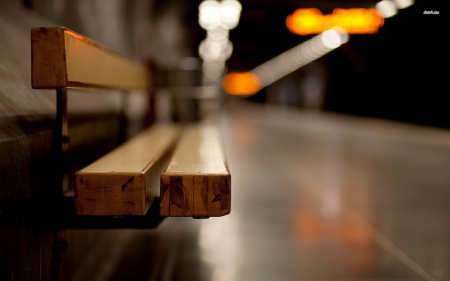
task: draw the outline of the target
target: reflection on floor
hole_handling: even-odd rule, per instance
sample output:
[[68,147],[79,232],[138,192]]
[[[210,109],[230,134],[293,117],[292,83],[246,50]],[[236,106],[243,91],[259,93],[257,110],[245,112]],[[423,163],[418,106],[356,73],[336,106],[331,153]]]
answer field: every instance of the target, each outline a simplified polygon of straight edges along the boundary
[[277,108],[234,104],[226,112],[222,124],[227,153],[232,174],[232,213],[226,217],[197,220],[182,218],[167,218],[157,230],[127,232],[127,245],[121,259],[104,272],[107,280],[211,280],[215,281],[334,280],[450,280],[450,172],[450,131],[390,122],[314,112],[302,112]]

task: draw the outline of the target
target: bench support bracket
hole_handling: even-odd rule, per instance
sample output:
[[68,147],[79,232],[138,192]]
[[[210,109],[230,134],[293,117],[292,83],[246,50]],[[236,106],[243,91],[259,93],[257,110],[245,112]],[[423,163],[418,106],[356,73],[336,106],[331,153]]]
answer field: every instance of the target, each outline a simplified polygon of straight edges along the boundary
[[68,126],[67,103],[67,88],[61,88],[57,89],[56,96],[57,103],[56,120],[55,141],[57,148],[58,157],[58,161],[60,165],[62,189],[63,195],[69,191],[68,180],[68,170],[67,155],[70,138],[69,139]]

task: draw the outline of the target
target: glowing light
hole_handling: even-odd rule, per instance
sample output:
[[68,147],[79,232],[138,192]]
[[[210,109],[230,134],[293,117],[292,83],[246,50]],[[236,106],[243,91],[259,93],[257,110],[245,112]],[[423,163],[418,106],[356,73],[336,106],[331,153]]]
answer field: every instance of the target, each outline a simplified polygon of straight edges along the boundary
[[321,40],[323,44],[326,48],[333,49],[339,47],[342,43],[342,39],[340,35],[337,31],[333,30],[326,30],[328,31],[324,31],[321,35]]
[[323,15],[320,10],[313,8],[306,9],[299,9],[285,19],[287,27],[291,32],[302,35],[314,34],[318,34],[333,27],[338,26],[350,34],[372,34],[377,32],[380,27],[384,25],[384,19],[376,9],[365,9],[361,8],[343,9],[338,8],[333,10],[332,14]]
[[376,5],[376,8],[379,12],[384,18],[388,18],[393,16],[397,14],[397,8],[394,2],[388,0],[384,0],[380,2],[379,1]]
[[218,27],[220,25],[221,15],[220,3],[216,1],[212,0],[204,0],[199,6],[199,23],[201,27],[207,30],[214,29]]
[[222,61],[205,61],[202,68],[203,70],[203,78],[204,80],[209,82],[219,80],[222,75],[224,71],[225,67],[225,63]]
[[290,73],[313,61],[345,43],[349,40],[349,35],[341,28],[332,28],[279,55],[257,67],[249,72],[241,73],[231,73],[226,76],[223,81],[223,87],[226,92],[232,95],[251,95],[256,93],[262,88],[276,81]]
[[232,29],[236,27],[239,21],[240,13],[242,9],[241,5],[238,1],[234,0],[225,0],[221,2],[221,20],[222,26],[228,29]]
[[229,34],[227,29],[221,28],[219,26],[219,28],[208,30],[207,34],[207,38],[210,40],[217,41],[223,41],[228,39],[228,36]]
[[224,61],[230,57],[233,49],[233,45],[232,44],[229,40],[223,41],[215,41],[206,39],[201,42],[199,48],[199,54],[202,59],[206,61],[218,61],[216,60]]
[[198,63],[197,58],[191,57],[187,57],[183,59],[182,59],[180,63],[180,67],[185,70],[193,70],[197,68]]
[[204,29],[209,30],[215,29],[221,27],[227,29],[232,29],[236,27],[239,21],[240,14],[242,7],[240,3],[236,0],[225,0],[220,2],[213,0],[204,0],[199,6],[199,23]]
[[231,56],[233,50],[233,46],[229,39],[229,30],[235,28],[238,24],[242,6],[237,0],[224,0],[220,2],[215,0],[204,0],[199,6],[199,23],[207,32],[207,38],[200,43],[199,50],[199,54],[203,61],[203,82],[218,84],[225,68],[224,62]]
[[335,27],[331,29],[333,30],[339,33],[339,34],[341,38],[341,44],[347,43],[349,40],[349,35],[345,30],[340,27]]
[[311,62],[329,52],[333,49],[348,41],[348,35],[343,29],[337,28],[333,28],[322,33],[287,51],[259,66],[251,71],[260,78],[262,88],[276,81],[282,77]]
[[256,93],[260,90],[260,81],[258,77],[254,74],[250,72],[246,72],[242,73],[230,73],[225,76],[223,80],[223,87],[226,92],[232,95],[252,95]]
[[398,9],[403,9],[408,7],[412,5],[413,5],[414,1],[412,0],[394,0],[394,2]]

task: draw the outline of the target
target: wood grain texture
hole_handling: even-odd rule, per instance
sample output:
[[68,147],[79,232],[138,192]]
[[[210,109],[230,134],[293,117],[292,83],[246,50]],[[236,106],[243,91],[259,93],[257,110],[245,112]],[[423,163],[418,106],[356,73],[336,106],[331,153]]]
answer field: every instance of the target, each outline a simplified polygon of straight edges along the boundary
[[32,85],[34,89],[47,88],[58,88],[67,87],[68,83],[67,78],[67,73],[65,57],[64,40],[64,29],[58,28],[32,28],[31,33],[31,41],[32,49],[31,53],[32,57]]
[[161,173],[166,166],[179,135],[180,129],[177,125],[156,125],[147,129],[132,139],[90,165],[76,173],[75,197],[76,201],[76,214],[81,215],[145,215],[154,198],[158,196],[158,186]]
[[151,80],[150,73],[146,66],[125,55],[112,50],[88,38],[62,27],[37,27],[31,29],[32,53],[32,87],[36,89],[51,89],[67,87],[70,88],[79,88],[134,89],[145,89],[149,87]]
[[185,129],[170,161],[168,166],[161,175],[161,197],[160,214],[163,216],[186,217],[216,217],[225,215],[229,213],[231,208],[231,175],[228,168],[222,142],[219,131],[215,125],[209,124],[203,124],[199,125],[193,125]]

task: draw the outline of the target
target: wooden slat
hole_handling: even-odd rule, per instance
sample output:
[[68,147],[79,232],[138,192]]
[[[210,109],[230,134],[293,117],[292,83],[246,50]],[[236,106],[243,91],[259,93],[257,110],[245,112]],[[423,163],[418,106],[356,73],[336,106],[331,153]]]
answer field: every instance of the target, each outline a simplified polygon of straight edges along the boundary
[[154,198],[158,195],[158,187],[161,173],[166,166],[179,135],[180,129],[177,125],[154,125],[100,159],[76,173],[76,186],[75,190],[76,204],[76,214],[81,215],[145,215]]
[[185,129],[172,157],[167,168],[161,175],[161,196],[160,215],[165,216],[200,217],[214,217],[226,215],[230,212],[231,206],[231,175],[228,169],[222,142],[219,131],[216,126],[208,124],[202,125],[194,125]]
[[150,83],[150,75],[146,66],[138,62],[127,56],[114,51],[94,41],[63,27],[37,27],[31,29],[32,53],[32,87],[36,89],[50,89],[67,87],[70,88],[96,88],[119,89],[145,89],[149,87]]

